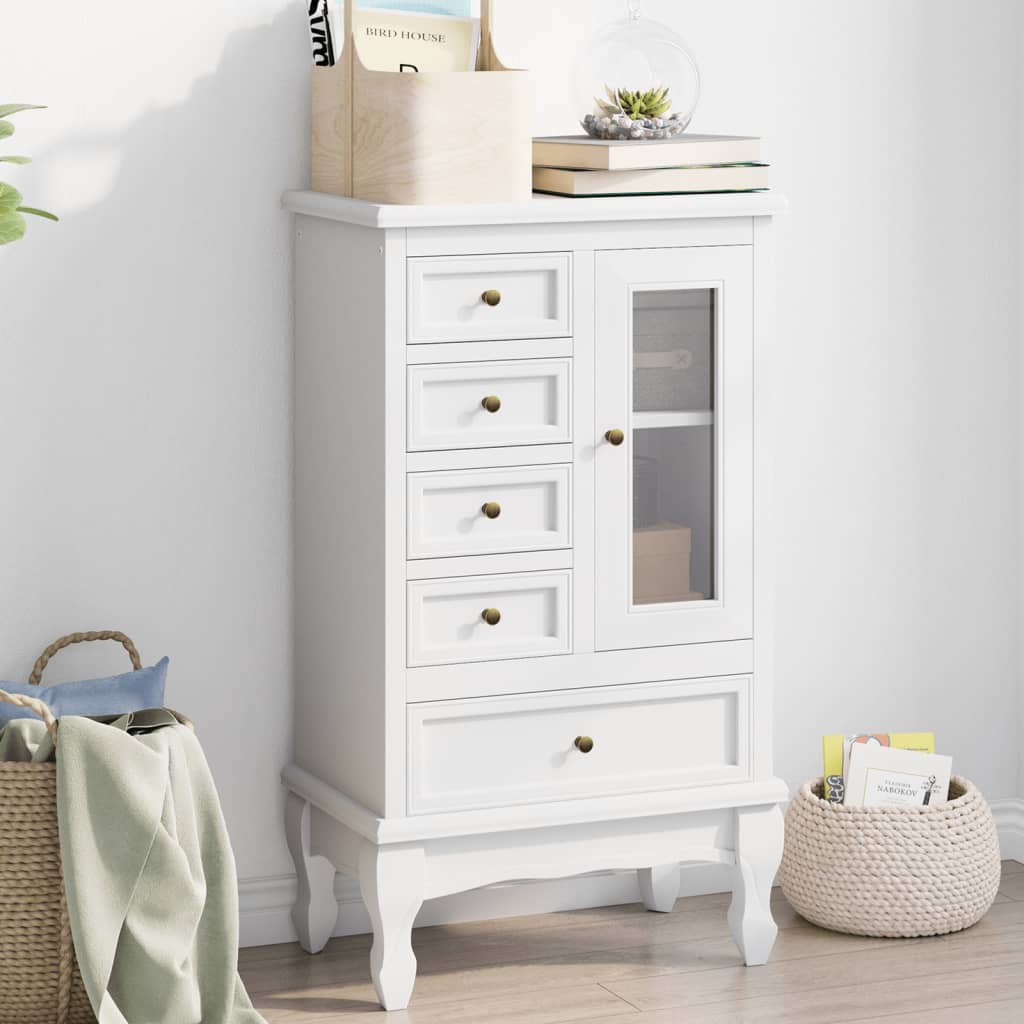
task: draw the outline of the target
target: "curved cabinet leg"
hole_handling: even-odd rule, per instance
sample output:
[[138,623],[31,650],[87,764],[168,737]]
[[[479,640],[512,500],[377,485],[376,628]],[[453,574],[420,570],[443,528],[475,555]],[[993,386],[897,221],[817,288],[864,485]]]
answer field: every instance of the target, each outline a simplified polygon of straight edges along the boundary
[[412,948],[411,933],[415,917],[423,902],[425,879],[425,854],[421,847],[377,847],[367,843],[360,856],[360,883],[362,895],[373,926],[374,938],[371,953],[371,975],[381,1006],[386,1010],[399,1010],[408,1007],[415,980],[417,963]]
[[758,965],[766,963],[773,947],[778,930],[772,916],[770,904],[771,888],[782,856],[784,831],[782,811],[777,805],[767,807],[737,808],[736,813],[736,864],[734,870],[733,897],[728,914],[728,921],[737,946],[747,965]]
[[291,914],[302,948],[311,954],[320,952],[331,937],[338,915],[338,905],[334,894],[335,868],[325,857],[310,854],[310,806],[307,801],[293,793],[288,793],[286,805],[286,833],[288,845],[295,864],[299,891]]
[[664,913],[671,912],[680,890],[680,865],[676,863],[637,870],[641,899],[647,910]]

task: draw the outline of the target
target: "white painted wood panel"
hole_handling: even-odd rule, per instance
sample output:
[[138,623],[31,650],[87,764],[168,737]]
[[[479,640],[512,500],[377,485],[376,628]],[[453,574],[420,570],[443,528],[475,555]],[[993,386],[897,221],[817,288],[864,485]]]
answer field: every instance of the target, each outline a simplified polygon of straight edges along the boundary
[[[691,248],[713,246],[750,244],[752,240],[751,218],[684,220],[663,219],[638,223],[581,223],[561,226],[558,232],[558,247],[578,251],[618,249],[681,247]],[[409,256],[481,255],[537,252],[552,244],[550,228],[545,225],[509,225],[496,227],[486,232],[467,227],[409,228],[408,238]]]
[[584,656],[594,651],[596,645],[594,603],[597,586],[594,554],[595,542],[594,447],[592,439],[594,415],[595,359],[594,339],[595,327],[595,252],[578,251],[573,254],[574,280],[574,323],[580,340],[574,351],[572,409],[573,413],[574,487],[573,503],[574,513],[573,537],[581,556],[575,565],[574,636],[574,653]]
[[[656,683],[526,696],[409,706],[409,812],[413,814],[473,809],[564,798],[664,789],[689,785],[743,780],[749,775],[749,678],[734,678],[682,683]],[[585,753],[587,744],[573,745],[577,737],[588,737],[594,745]]]
[[[403,569],[405,565],[406,475],[400,452],[407,433],[405,361],[407,346],[402,344],[406,325],[405,279],[407,260],[407,231],[389,230],[385,245],[384,328],[385,406],[384,433],[377,451],[385,466],[384,535],[385,614],[387,619],[388,638],[385,653],[385,765],[386,813],[390,815],[405,802],[405,723],[400,704],[405,700],[406,634],[404,615],[406,596]],[[362,682],[363,686],[380,686],[372,677]],[[351,444],[350,436],[339,435],[338,443]],[[369,446],[370,457],[374,457],[375,445]],[[354,542],[359,545],[363,538],[357,534]]]
[[413,474],[409,474],[407,509],[408,523],[407,556],[412,559],[478,555],[563,548],[570,547],[571,465],[559,465]]
[[[606,651],[579,651],[574,623],[572,657],[551,659],[511,659],[493,662],[482,675],[476,664],[455,664],[412,668],[408,671],[406,691],[409,703],[615,685],[649,681],[692,679],[703,677],[750,674],[754,666],[753,644],[751,640]],[[581,587],[578,562],[586,560],[580,553],[573,563],[574,609],[590,597],[589,606],[592,614],[593,600]],[[475,563],[489,564],[501,559],[521,559],[523,554],[469,560],[460,568],[470,570]],[[447,560],[408,563],[413,567],[445,565]],[[556,558],[562,553],[530,556],[530,558]],[[755,677],[753,689],[759,691],[759,678]],[[531,564],[530,568],[553,568]]]
[[544,225],[547,248],[565,248],[560,242],[575,224],[594,225],[600,240],[619,223],[625,223],[639,231],[652,230],[665,221],[682,224],[710,219],[734,220],[749,223],[750,218],[775,214],[787,209],[786,198],[779,192],[700,194],[669,196],[641,196],[581,199],[535,195],[526,201],[517,203],[404,205],[380,204],[304,190],[290,190],[283,195],[283,205],[294,212],[365,226],[401,228],[472,228],[479,237],[485,239],[499,226]]
[[[570,605],[571,601],[571,571],[408,582],[408,666],[481,661],[571,653]],[[500,621],[493,625],[484,620],[483,612],[494,608],[500,613]]]
[[[519,830],[559,828],[579,824],[617,821],[621,826],[627,822],[679,814],[700,814],[705,811],[731,810],[782,802],[789,798],[789,790],[785,783],[776,778],[632,793],[549,801],[499,808],[380,819],[342,793],[294,765],[289,765],[282,772],[282,780],[291,790],[365,839],[384,844],[439,840],[444,837],[490,837],[496,847]],[[314,836],[319,830],[314,823],[311,830]]]
[[[530,253],[466,259],[456,257],[409,259],[408,264],[408,322],[407,339],[410,344],[508,339],[561,338],[571,335],[570,285],[571,277],[571,256],[567,253]],[[498,292],[501,300],[492,306],[483,300],[484,292]]]
[[572,463],[573,451],[571,444],[553,444],[543,445],[526,445],[457,450],[445,450],[426,452],[409,452],[406,457],[406,468],[408,472],[429,472],[445,470],[479,469],[505,467],[552,465],[562,463]]
[[407,562],[406,578],[410,580],[421,580],[508,574],[573,568],[573,553],[570,548],[547,551],[515,552],[475,556],[453,556],[412,560]]
[[[303,738],[295,753],[299,764],[379,813],[386,813],[386,781],[390,764],[405,747],[392,750],[385,741],[387,653],[396,648],[404,670],[404,631],[387,609],[389,578],[385,564],[389,530],[387,476],[390,465],[381,458],[387,426],[396,411],[388,412],[385,331],[386,298],[385,232],[302,218],[297,225],[295,248],[296,335],[295,378],[298,397],[295,413],[295,613],[296,731]],[[390,510],[404,527],[404,492]],[[343,543],[349,535],[361,538],[358,545]],[[367,443],[349,443],[354,436],[365,437]],[[339,313],[346,321],[339,337]]]
[[[775,322],[772,223],[767,217],[755,220],[753,349],[754,399],[753,462],[754,511],[753,540],[755,557],[753,574],[754,590],[753,623],[754,669],[757,683],[752,704],[752,717],[755,722],[771,723],[774,719],[775,636],[774,615],[774,586],[777,544],[776,501],[776,444],[778,396],[783,376],[778,346],[773,343]],[[754,777],[770,777],[773,771],[774,730],[770,728],[756,730],[752,743]]]
[[[414,366],[408,369],[408,450],[413,451],[475,448],[567,442],[571,440],[571,359],[553,359]],[[498,410],[492,413],[482,404],[489,397],[496,397],[500,403]]]
[[502,360],[540,359],[573,356],[573,342],[572,338],[541,339],[515,339],[472,342],[426,343],[406,347],[406,364],[411,365],[454,362],[459,363]]

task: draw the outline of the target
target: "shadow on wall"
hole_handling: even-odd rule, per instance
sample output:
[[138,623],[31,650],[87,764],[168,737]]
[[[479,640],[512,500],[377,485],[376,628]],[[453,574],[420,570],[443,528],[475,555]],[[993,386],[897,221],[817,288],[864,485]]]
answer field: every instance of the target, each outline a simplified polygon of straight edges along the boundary
[[[290,222],[280,206],[281,191],[308,182],[308,40],[303,7],[293,3],[270,23],[228,36],[216,69],[196,81],[181,104],[147,113],[116,133],[72,135],[36,155],[38,168],[72,166],[76,155],[115,151],[120,164],[105,197],[79,212],[63,211],[60,225],[36,224],[27,239],[0,252],[4,290],[0,355],[0,450],[5,496],[0,524],[6,543],[0,545],[0,677],[24,678],[35,654],[56,635],[78,629],[118,627],[134,638],[148,663],[169,653],[168,702],[196,720],[220,787],[242,877],[287,872],[278,770],[289,757],[291,706],[291,319]],[[118,651],[89,651],[54,666],[53,680],[90,674],[94,664],[120,671]],[[239,693],[247,696],[244,722],[238,720]]]
[[[105,198],[81,212],[64,213],[61,225],[35,224],[31,237],[2,253],[5,299],[4,414],[23,451],[12,454],[18,479],[9,479],[10,493],[20,495],[13,511],[23,544],[43,527],[36,550],[9,551],[13,581],[28,563],[62,566],[59,572],[20,592],[19,613],[6,620],[19,636],[49,637],[53,597],[80,583],[95,586],[95,577],[75,573],[83,542],[105,540],[106,557],[118,558],[113,542],[150,536],[134,529],[144,511],[152,528],[167,516],[152,505],[181,498],[180,489],[212,484],[214,497],[256,468],[261,430],[238,437],[239,431],[208,432],[216,407],[226,425],[252,406],[252,387],[264,381],[238,377],[285,353],[271,350],[290,334],[289,221],[280,208],[280,191],[308,181],[308,44],[303,12],[297,4],[269,24],[230,36],[216,70],[196,82],[184,103],[144,115],[117,134],[72,136],[36,156],[38,165],[73,163],[75,155],[116,151],[119,168]],[[196,480],[192,475],[220,456],[224,460],[216,479]],[[123,502],[125,494],[146,489],[145,508]],[[164,587],[153,610],[165,609],[175,594]],[[140,571],[138,550],[123,560]],[[205,501],[202,518],[215,511],[216,501]],[[186,523],[200,510],[185,508]]]

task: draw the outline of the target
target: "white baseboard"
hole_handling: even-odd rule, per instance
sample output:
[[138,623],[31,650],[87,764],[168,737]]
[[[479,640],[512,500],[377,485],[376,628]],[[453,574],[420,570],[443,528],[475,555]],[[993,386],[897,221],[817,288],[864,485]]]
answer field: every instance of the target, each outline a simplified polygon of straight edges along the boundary
[[[417,919],[418,926],[498,918],[639,902],[639,895],[635,871],[597,873],[558,880],[505,883],[426,902]],[[241,880],[240,884],[240,937],[242,946],[258,946],[297,940],[290,914],[297,884],[293,875]],[[1024,861],[1024,799],[993,800],[992,809],[999,832],[1002,858]],[[356,882],[339,874],[335,890],[340,910],[334,935],[360,934],[371,930]],[[730,891],[729,865],[713,864],[684,864],[679,894],[686,896]]]
[[991,808],[999,834],[1002,858],[1024,862],[1024,800],[1019,797],[992,801]]

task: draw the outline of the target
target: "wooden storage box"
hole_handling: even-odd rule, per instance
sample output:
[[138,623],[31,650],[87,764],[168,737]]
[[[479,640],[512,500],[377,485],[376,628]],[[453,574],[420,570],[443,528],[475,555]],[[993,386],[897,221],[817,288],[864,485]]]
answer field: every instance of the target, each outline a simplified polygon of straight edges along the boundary
[[345,4],[345,44],[337,65],[312,68],[312,189],[378,203],[409,204],[519,201],[530,198],[532,187],[532,144],[529,116],[529,73],[505,68],[495,54],[491,32],[491,0],[481,0],[481,40],[476,72],[438,72],[408,73],[372,71],[362,66],[354,40],[352,10],[355,0]]
[[668,523],[660,523],[654,526],[638,528],[633,531],[633,598],[635,603],[661,603],[703,599],[704,595],[692,592],[690,588],[692,531],[689,527]]

